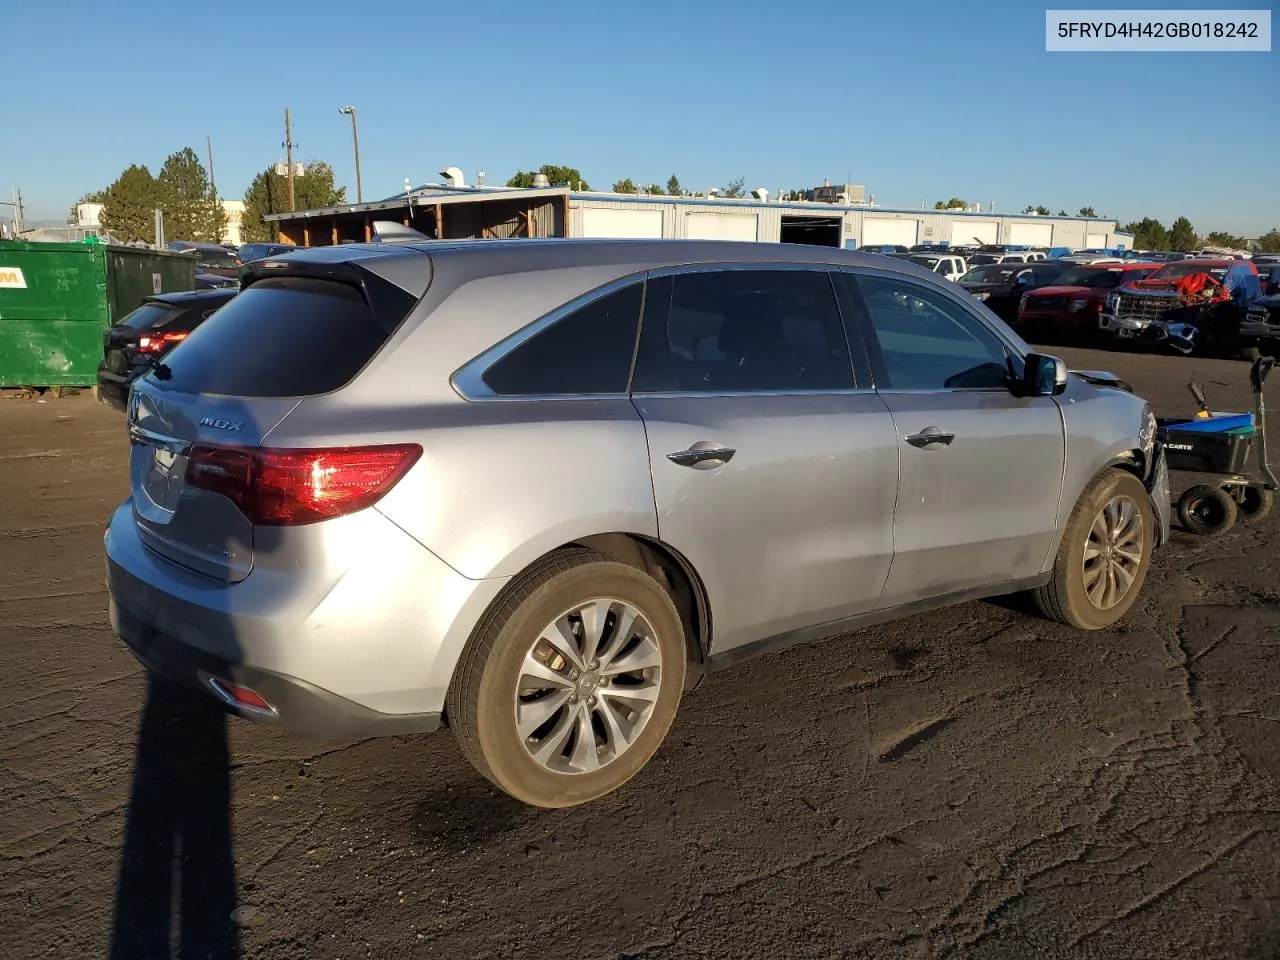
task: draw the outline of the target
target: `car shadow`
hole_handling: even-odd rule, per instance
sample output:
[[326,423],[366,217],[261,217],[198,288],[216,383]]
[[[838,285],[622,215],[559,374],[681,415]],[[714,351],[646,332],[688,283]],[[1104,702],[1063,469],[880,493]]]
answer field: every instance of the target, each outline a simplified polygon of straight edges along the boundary
[[118,880],[109,957],[113,960],[150,960],[167,957],[231,960],[242,956],[238,928],[232,917],[238,903],[232,844],[227,716],[223,710],[188,690],[149,675],[146,701],[141,721]]

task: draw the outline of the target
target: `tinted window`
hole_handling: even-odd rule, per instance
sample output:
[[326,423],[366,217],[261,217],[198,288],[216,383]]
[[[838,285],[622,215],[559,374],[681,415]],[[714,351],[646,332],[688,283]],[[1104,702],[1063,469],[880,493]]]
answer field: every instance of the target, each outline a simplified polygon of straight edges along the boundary
[[647,309],[633,391],[734,392],[848,389],[854,385],[848,346],[828,273],[815,270],[730,270],[676,275],[670,283],[669,310]]
[[942,293],[897,278],[861,276],[846,280],[859,293],[883,359],[883,368],[890,389],[944,389],[1004,387],[1006,372],[1006,349],[1000,338]]
[[339,282],[296,278],[271,278],[255,283],[229,301],[165,360],[171,376],[158,384],[185,392],[251,397],[305,396],[332,391],[346,384],[378,350],[413,305],[413,299],[395,287],[382,292],[379,299],[380,309],[386,315],[377,320],[358,289]]
[[174,316],[174,309],[167,304],[147,303],[127,315],[118,322],[116,326],[139,331],[156,329]]
[[635,283],[591,302],[549,326],[487,369],[483,376],[484,381],[496,394],[513,396],[626,393],[642,301],[643,283]]

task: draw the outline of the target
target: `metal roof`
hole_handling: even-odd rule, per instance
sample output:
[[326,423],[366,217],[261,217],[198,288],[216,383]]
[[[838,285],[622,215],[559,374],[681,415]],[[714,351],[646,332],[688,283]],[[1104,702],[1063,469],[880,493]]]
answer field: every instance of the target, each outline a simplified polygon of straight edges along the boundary
[[431,207],[435,206],[498,200],[550,199],[570,195],[569,187],[559,188],[548,188],[450,191],[438,193],[412,192],[409,196],[403,195],[384,200],[265,215],[263,219],[268,222],[296,220],[341,214],[360,213],[370,213],[388,210],[403,210],[411,203],[416,206]]

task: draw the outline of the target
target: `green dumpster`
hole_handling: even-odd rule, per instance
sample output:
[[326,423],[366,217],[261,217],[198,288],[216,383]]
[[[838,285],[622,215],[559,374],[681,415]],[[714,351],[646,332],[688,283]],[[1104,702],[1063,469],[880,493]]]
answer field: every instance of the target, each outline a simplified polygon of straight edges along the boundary
[[0,387],[92,386],[102,355],[103,333],[108,326],[138,307],[146,297],[163,292],[195,290],[195,259],[184,254],[94,243],[37,243],[0,240]]

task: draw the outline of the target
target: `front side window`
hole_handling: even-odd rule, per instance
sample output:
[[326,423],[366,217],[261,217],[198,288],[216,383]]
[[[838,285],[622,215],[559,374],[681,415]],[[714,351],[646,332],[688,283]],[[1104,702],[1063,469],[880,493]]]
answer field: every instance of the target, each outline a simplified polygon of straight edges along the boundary
[[823,270],[752,269],[683,273],[653,284],[654,291],[665,288],[668,298],[665,311],[655,299],[647,308],[633,386],[634,392],[695,392],[718,393],[845,390],[854,386],[850,355],[830,276]]
[[905,280],[890,277],[844,274],[856,303],[860,300],[883,362],[881,375],[889,380],[882,388],[905,390],[924,390],[976,388],[1005,388],[1007,372],[1007,350],[1000,338],[943,293]]
[[485,371],[483,381],[494,393],[504,396],[551,396],[617,394],[626,392],[643,296],[643,283],[637,282],[593,300],[552,324],[509,352]]

